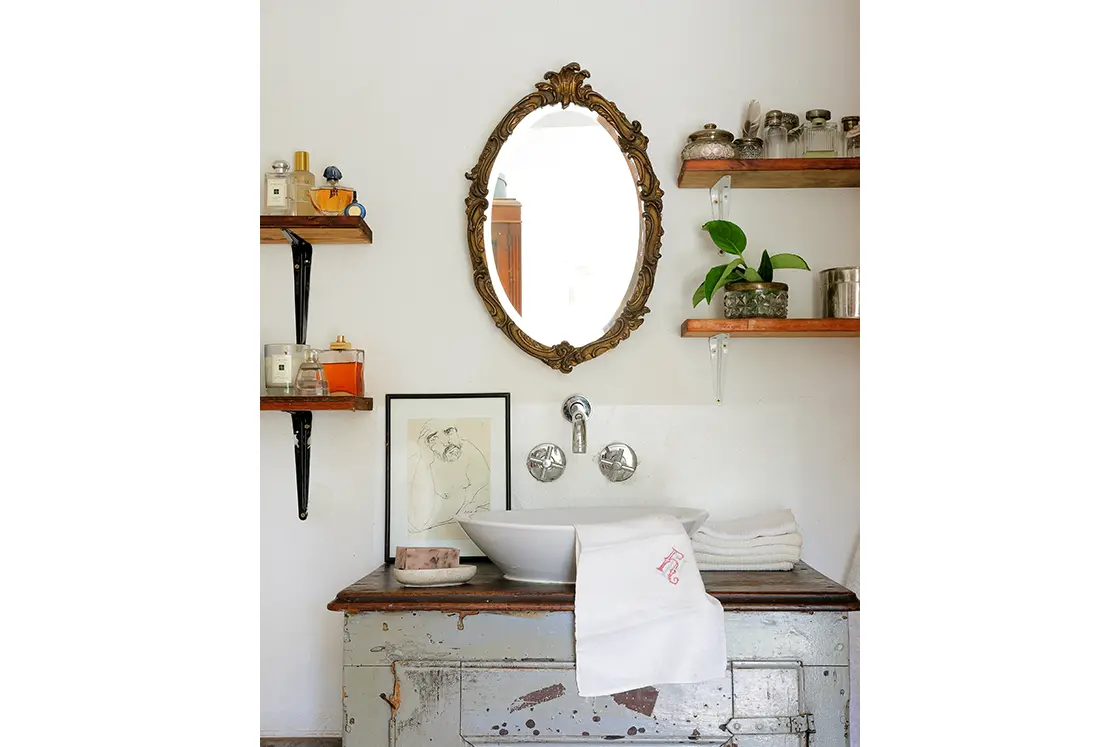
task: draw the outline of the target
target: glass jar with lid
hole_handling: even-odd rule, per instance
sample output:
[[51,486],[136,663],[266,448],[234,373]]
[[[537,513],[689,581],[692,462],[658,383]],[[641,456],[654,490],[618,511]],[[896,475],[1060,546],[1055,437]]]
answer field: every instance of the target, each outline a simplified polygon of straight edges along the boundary
[[846,116],[841,119],[843,147],[844,156],[849,158],[854,157],[858,158],[860,155],[860,146],[859,125],[860,117],[857,115]]
[[763,143],[762,139],[755,137],[748,137],[746,138],[736,139],[734,143],[737,153],[736,157],[741,160],[759,159],[763,157]]
[[820,109],[806,111],[806,124],[801,135],[804,151],[803,157],[810,158],[835,158],[840,147],[840,141],[837,125],[829,121],[831,114],[830,110]]
[[736,150],[733,144],[734,137],[731,132],[717,128],[715,124],[709,123],[704,125],[703,129],[692,133],[689,137],[689,142],[682,151],[682,160],[731,160],[737,158]]
[[764,157],[770,159],[788,157],[788,132],[786,126],[786,122],[783,118],[783,113],[779,110],[772,110],[766,113],[764,131]]
[[787,157],[796,158],[801,158],[802,152],[800,118],[795,113],[783,112],[782,117],[787,130]]

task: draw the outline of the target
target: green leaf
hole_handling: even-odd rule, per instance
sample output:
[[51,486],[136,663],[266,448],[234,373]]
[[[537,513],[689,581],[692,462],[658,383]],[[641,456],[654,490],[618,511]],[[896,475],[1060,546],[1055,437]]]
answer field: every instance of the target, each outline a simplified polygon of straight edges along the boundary
[[763,282],[773,282],[773,267],[771,259],[766,250],[763,250],[758,272]]
[[783,253],[771,256],[770,258],[773,268],[778,269],[792,269],[811,270],[803,258],[795,254],[787,253]]
[[693,296],[693,306],[696,307],[699,303],[701,301],[705,299],[705,286],[702,282],[698,287]]
[[762,282],[762,278],[756,270],[745,265],[740,268],[740,273],[742,274],[742,278],[736,278],[735,281],[756,282]]
[[740,227],[730,221],[714,220],[703,224],[702,229],[708,232],[711,238],[718,248],[722,251],[741,256],[746,246],[747,241],[744,233]]

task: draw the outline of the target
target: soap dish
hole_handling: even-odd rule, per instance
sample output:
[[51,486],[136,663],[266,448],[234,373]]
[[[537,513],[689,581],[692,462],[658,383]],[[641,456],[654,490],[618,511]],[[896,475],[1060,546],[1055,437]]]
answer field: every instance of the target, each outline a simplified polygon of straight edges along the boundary
[[452,568],[420,569],[400,569],[394,566],[392,571],[395,579],[404,586],[417,587],[435,587],[460,585],[470,580],[476,573],[477,567],[473,565],[463,565]]

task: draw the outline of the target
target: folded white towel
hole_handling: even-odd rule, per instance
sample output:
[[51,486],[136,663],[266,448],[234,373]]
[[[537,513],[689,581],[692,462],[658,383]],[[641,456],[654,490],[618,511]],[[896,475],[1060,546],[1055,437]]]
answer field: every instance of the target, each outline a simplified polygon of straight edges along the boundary
[[687,534],[677,518],[660,515],[600,524],[577,525],[575,620],[577,691],[583,697],[613,694],[652,685],[670,683],[693,683],[724,677],[727,655],[722,606],[706,593]]
[[747,540],[728,540],[697,534],[693,538],[693,544],[694,550],[714,554],[736,555],[746,551],[764,547],[802,547],[802,535],[798,533],[792,533],[769,537],[764,537]]
[[709,520],[697,530],[697,534],[729,540],[747,540],[760,537],[781,535],[799,532],[799,528],[792,512],[788,508],[735,519],[714,521]]
[[700,564],[700,570],[705,571],[791,571],[794,566],[794,562],[774,562],[772,563],[744,563],[731,565],[727,564],[714,565]]
[[[797,562],[800,558],[800,548],[775,548],[768,552],[753,552],[748,555],[728,556],[699,552],[695,552],[696,561],[705,566],[719,566],[782,562]],[[762,549],[772,549],[770,548],[758,548]]]

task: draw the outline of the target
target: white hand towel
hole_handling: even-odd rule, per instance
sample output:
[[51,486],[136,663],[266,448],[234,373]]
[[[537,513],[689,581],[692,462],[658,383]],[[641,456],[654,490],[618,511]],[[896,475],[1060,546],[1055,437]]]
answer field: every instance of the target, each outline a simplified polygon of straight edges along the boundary
[[785,509],[773,511],[735,519],[716,521],[709,520],[697,530],[697,534],[729,540],[742,540],[800,532],[792,511]]
[[783,547],[795,547],[800,548],[802,544],[802,535],[798,533],[792,533],[769,537],[765,537],[739,541],[725,540],[697,534],[693,538],[693,547],[695,551],[713,554],[737,555],[749,550],[754,550],[758,548]]
[[[764,563],[783,562],[797,562],[800,558],[800,548],[779,548],[769,552],[753,552],[747,555],[728,556],[724,555],[717,555],[696,551],[695,555],[696,561],[705,566],[719,566]],[[767,550],[771,548],[757,548],[761,550]]]
[[606,695],[658,684],[700,682],[723,677],[727,667],[723,611],[719,602],[706,593],[688,537],[678,519],[660,515],[599,524],[577,525],[577,570],[575,604],[576,675],[578,694],[584,697]]
[[726,564],[712,565],[700,563],[700,571],[790,571],[794,568],[795,562],[782,562],[762,563],[744,562],[732,564]]

